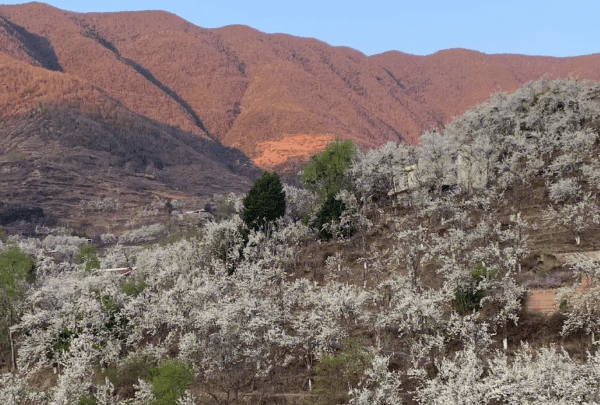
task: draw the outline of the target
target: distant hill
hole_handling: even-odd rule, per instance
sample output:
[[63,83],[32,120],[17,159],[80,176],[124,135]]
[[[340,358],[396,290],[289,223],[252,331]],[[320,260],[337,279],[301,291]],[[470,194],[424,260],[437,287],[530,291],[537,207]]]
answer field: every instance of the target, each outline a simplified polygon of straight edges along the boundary
[[[494,55],[459,49],[442,51],[428,56],[415,56],[393,51],[369,57],[350,48],[330,46],[317,40],[278,34],[265,34],[245,26],[229,26],[217,29],[203,29],[167,12],[74,13],[60,10],[41,3],[29,3],[21,6],[0,6],[0,51],[14,59],[57,72],[73,81],[88,83],[87,89],[97,89],[135,113],[195,134],[215,139],[241,150],[263,167],[282,167],[288,161],[303,159],[324,147],[328,140],[338,137],[354,139],[362,148],[372,148],[393,139],[417,144],[421,131],[441,126],[497,91],[512,92],[524,83],[545,75],[551,78],[575,77],[600,81],[600,55],[565,58]],[[1,113],[5,116],[21,110],[36,97],[57,99],[90,97],[90,91],[73,86],[63,95],[60,88],[29,89],[31,93],[15,94]]]

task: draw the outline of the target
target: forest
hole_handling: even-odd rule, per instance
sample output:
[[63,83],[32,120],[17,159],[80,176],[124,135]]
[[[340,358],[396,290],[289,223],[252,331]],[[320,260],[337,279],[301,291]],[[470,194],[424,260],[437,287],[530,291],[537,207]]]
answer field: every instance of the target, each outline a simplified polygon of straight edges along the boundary
[[[81,235],[68,228],[39,226],[35,237],[0,231],[0,404],[123,404],[138,405],[169,404],[341,404],[364,405],[434,404],[600,404],[600,353],[596,337],[600,336],[600,260],[593,253],[600,250],[600,84],[573,79],[532,81],[511,94],[498,93],[437,131],[423,132],[418,146],[393,142],[362,152],[350,140],[336,140],[308,162],[299,175],[300,182],[286,182],[270,172],[258,179],[247,195],[216,195],[200,217],[186,217],[185,233],[164,222],[140,226],[119,234]],[[527,309],[528,294],[534,289],[556,289],[556,313],[544,315]],[[106,269],[132,268],[127,276]],[[169,202],[171,215],[177,216],[177,202]]]

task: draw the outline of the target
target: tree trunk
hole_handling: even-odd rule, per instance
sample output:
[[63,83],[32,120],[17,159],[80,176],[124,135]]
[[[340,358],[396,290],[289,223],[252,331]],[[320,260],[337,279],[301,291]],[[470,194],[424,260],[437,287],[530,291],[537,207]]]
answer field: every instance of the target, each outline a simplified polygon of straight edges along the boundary
[[14,349],[14,345],[12,337],[12,330],[11,332],[9,328],[9,337],[11,349],[11,371],[15,371],[16,369],[16,359]]

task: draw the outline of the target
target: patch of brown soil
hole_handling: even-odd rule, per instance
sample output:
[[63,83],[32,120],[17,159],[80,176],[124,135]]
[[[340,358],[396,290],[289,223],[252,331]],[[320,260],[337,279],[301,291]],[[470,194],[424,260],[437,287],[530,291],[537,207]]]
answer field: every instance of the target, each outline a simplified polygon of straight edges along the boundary
[[551,314],[557,311],[558,308],[556,300],[557,296],[557,292],[556,288],[551,290],[535,290],[527,292],[526,305],[526,310],[533,312],[540,312],[546,314]]
[[[525,309],[531,312],[539,312],[548,315],[555,313],[558,309],[558,304],[557,299],[560,289],[542,289],[538,290],[532,290],[527,292]],[[584,277],[574,293],[577,294],[581,294],[593,283],[589,278]]]
[[52,368],[47,367],[39,370],[31,376],[29,377],[28,382],[33,390],[38,391],[45,391],[51,388],[56,386],[59,376],[58,374],[54,372]]

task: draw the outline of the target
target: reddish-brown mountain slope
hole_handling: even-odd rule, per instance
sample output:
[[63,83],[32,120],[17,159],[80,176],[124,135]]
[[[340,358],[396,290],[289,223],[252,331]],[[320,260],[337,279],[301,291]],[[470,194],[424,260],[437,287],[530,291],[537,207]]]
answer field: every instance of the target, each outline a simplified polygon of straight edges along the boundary
[[[46,221],[67,221],[69,225],[95,232],[107,232],[107,217],[117,215],[124,220],[138,215],[140,208],[167,198],[177,198],[190,202],[190,209],[201,208],[204,201],[215,193],[245,192],[261,172],[240,151],[225,147],[219,142],[157,122],[126,109],[119,102],[85,80],[69,74],[47,70],[40,66],[33,66],[0,53],[0,169],[0,218],[6,219],[7,212],[12,212],[12,223],[19,223],[14,213],[41,209]],[[119,202],[122,208],[118,212],[90,213],[82,209],[96,202],[106,200]]]
[[109,104],[114,102],[107,94],[84,79],[68,74],[47,70],[40,67],[34,67],[23,61],[18,61],[4,54],[0,53],[0,108],[0,116],[6,118],[25,113],[37,108],[45,108],[49,105],[60,101],[72,106],[81,106],[94,111],[101,111]]
[[[196,134],[209,136],[240,149],[264,168],[314,153],[334,137],[352,138],[363,148],[374,147],[387,141],[402,139],[415,144],[421,132],[446,123],[475,104],[484,101],[495,91],[513,91],[522,84],[545,75],[551,78],[573,75],[583,79],[600,80],[600,55],[571,58],[532,57],[515,55],[489,55],[467,50],[447,50],[426,57],[393,52],[368,57],[352,49],[330,46],[320,41],[279,34],[269,35],[244,26],[230,26],[217,29],[203,29],[167,12],[96,13],[84,14],[67,12],[39,3],[30,3],[19,6],[0,6],[0,51],[16,59],[61,72],[101,90],[133,112]],[[40,48],[48,58],[36,57]],[[17,97],[11,104],[16,106],[22,101]],[[19,110],[13,106],[2,114]]]

